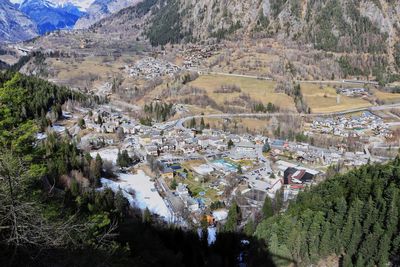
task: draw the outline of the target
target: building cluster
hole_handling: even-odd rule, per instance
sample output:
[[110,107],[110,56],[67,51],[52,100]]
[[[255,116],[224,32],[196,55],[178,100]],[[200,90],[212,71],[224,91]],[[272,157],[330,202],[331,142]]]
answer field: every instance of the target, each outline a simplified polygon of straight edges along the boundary
[[218,49],[220,47],[217,45],[207,45],[205,46],[201,45],[191,44],[186,47],[182,53],[183,59],[184,59],[183,64],[186,68],[190,68],[197,67],[206,59],[212,57]]
[[295,162],[308,165],[317,166],[327,166],[341,164],[348,166],[360,166],[367,163],[371,156],[365,151],[349,152],[345,144],[339,144],[334,147],[326,148],[316,147],[306,143],[292,142],[281,140],[274,140],[270,141],[271,151],[270,155],[273,160],[278,160],[284,156],[288,156]]
[[365,135],[370,131],[373,135],[377,136],[386,137],[390,138],[393,135],[391,131],[384,122],[383,119],[371,113],[366,111],[359,116],[344,116],[325,118],[317,118],[312,122],[311,127],[311,133],[313,132],[325,134],[331,134],[337,136],[345,137],[354,136],[360,136]]
[[[167,153],[179,155],[184,155],[190,158],[191,155],[201,152],[210,157],[229,153],[232,158],[236,160],[245,159],[256,159],[257,157],[256,152],[255,137],[249,136],[241,136],[220,131],[204,129],[201,134],[194,130],[183,131],[179,129],[173,129],[167,132],[153,128],[149,128],[144,130],[138,135],[139,143],[145,150],[149,154],[157,156]],[[229,147],[229,141],[232,140],[232,147]]]
[[99,133],[116,133],[120,127],[123,131],[123,132],[129,134],[133,134],[137,133],[141,130],[142,126],[140,124],[133,121],[127,117],[121,114],[121,112],[115,111],[105,106],[93,111],[91,116],[87,115],[84,117],[85,122],[85,128],[93,131]]
[[[209,212],[212,204],[218,201],[228,206],[232,192],[242,197],[241,209],[250,212],[255,208],[261,207],[266,195],[272,198],[283,187],[285,199],[293,198],[303,188],[313,183],[323,174],[320,170],[334,164],[342,164],[350,166],[359,166],[368,162],[371,158],[368,151],[350,152],[341,146],[324,149],[304,143],[270,139],[262,135],[234,134],[220,130],[205,129],[199,130],[180,127],[177,122],[158,123],[152,126],[141,125],[119,111],[104,105],[94,110],[81,110],[79,114],[84,114],[84,127],[87,131],[81,138],[81,143],[90,143],[92,150],[96,151],[103,147],[110,146],[109,153],[118,153],[119,150],[126,149],[130,155],[137,155],[142,162],[150,162],[150,155],[157,162],[160,174],[157,189],[174,216],[181,217],[182,206],[190,213],[192,218],[198,221],[205,212]],[[332,119],[317,119],[312,124],[312,131],[322,131],[327,128],[330,134],[338,130],[343,131],[365,129],[372,130],[383,125],[383,121],[369,112],[357,117],[340,117]],[[211,212],[209,216],[214,222],[219,220],[218,211],[215,216]],[[66,114],[71,119],[79,117],[72,114]],[[197,187],[196,193],[190,191]],[[171,185],[174,180],[175,186]]]
[[339,88],[341,89],[337,89],[337,92],[342,95],[344,95],[350,97],[357,97],[370,96],[368,89],[364,88]]
[[130,76],[134,77],[143,78],[150,80],[158,77],[167,76],[173,77],[177,73],[181,72],[181,68],[178,66],[166,61],[153,58],[154,57],[146,57],[139,60],[133,65],[125,66],[126,71],[128,72]]
[[180,183],[177,187],[175,191],[176,193],[183,202],[186,208],[191,212],[197,212],[199,209],[199,201],[190,196],[189,191],[187,187],[187,185]]

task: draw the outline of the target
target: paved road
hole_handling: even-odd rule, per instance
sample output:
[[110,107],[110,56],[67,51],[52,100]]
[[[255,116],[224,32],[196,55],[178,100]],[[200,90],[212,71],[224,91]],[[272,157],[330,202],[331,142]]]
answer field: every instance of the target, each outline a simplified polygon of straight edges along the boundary
[[264,163],[264,167],[268,170],[266,171],[272,173],[271,163],[270,162],[264,155],[262,151],[263,149],[263,145],[256,145],[256,149],[257,155],[259,160]]
[[385,124],[388,126],[391,127],[397,126],[400,126],[400,122],[389,122]]
[[[311,83],[330,84],[334,83],[345,84],[356,84],[358,85],[371,84],[375,85],[379,83],[374,81],[358,80],[295,80],[295,82],[302,83]],[[268,77],[258,76],[254,75],[238,74],[234,73],[218,72],[211,71],[208,69],[189,69],[190,71],[199,72],[211,75],[219,75],[224,76],[239,77],[256,79],[267,80],[273,80],[272,78]]]
[[[372,111],[385,110],[400,107],[400,103],[395,103],[397,104],[383,105],[379,106],[369,107],[350,109],[344,111],[328,113],[314,113],[310,114],[292,113],[247,113],[231,114],[227,113],[217,114],[197,115],[184,117],[174,121],[170,121],[159,125],[159,126],[164,125],[165,130],[166,129],[170,128],[187,129],[184,127],[184,123],[194,118],[196,119],[203,118],[223,118],[246,117],[274,117],[285,116],[292,115],[290,116],[309,117],[314,117],[335,116],[346,115],[346,114],[363,111]],[[394,123],[395,126],[398,123]]]
[[184,204],[182,200],[179,197],[175,196],[169,188],[165,181],[162,177],[159,177],[156,181],[157,183],[161,188],[165,194],[165,195],[164,199],[166,203],[168,208],[169,208],[171,213],[173,214],[173,218],[174,222],[180,222],[182,214],[181,214],[184,209]]
[[398,108],[400,107],[400,103],[397,103],[393,104],[383,105],[370,107],[369,109],[373,111],[385,110],[394,108]]

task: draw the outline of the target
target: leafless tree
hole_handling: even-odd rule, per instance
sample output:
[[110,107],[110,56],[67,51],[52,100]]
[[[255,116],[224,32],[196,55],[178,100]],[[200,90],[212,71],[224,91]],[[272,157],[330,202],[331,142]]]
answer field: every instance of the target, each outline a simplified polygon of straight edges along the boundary
[[[70,245],[77,247],[82,245],[81,240],[85,239],[85,235],[94,224],[90,222],[85,224],[80,223],[75,216],[71,216],[68,220],[54,220],[50,221],[44,217],[39,203],[29,197],[32,183],[39,179],[28,170],[28,164],[8,151],[1,151],[0,156],[0,244],[4,245],[11,249],[13,252],[8,261],[11,266],[14,261],[19,249],[23,249],[29,247],[33,247],[43,249],[52,249],[70,247]],[[112,240],[116,226],[113,222],[102,235],[96,236],[95,246],[107,246]]]

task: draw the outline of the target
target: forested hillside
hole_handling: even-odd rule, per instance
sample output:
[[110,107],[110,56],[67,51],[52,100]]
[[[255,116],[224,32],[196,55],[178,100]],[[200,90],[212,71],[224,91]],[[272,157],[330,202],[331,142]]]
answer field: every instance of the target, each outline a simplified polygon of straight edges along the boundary
[[301,266],[307,266],[329,256],[336,255],[341,258],[342,266],[387,266],[389,262],[399,265],[400,245],[400,226],[399,222],[400,202],[400,157],[385,165],[368,165],[343,175],[336,176],[314,187],[310,191],[301,193],[296,202],[291,204],[289,208],[285,213],[266,219],[257,227],[256,236],[268,240],[268,247],[271,253],[289,259],[289,262],[295,262]]

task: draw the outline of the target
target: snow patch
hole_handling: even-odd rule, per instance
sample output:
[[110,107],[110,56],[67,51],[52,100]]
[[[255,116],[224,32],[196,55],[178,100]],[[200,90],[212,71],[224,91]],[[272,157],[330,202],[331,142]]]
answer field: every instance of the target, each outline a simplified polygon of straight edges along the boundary
[[[153,213],[158,215],[168,222],[172,221],[172,215],[166,204],[163,199],[159,194],[155,187],[155,184],[150,179],[143,171],[139,170],[137,174],[130,174],[118,173],[119,181],[114,181],[104,178],[101,179],[103,187],[112,189],[114,192],[118,192],[120,188],[124,196],[129,202],[131,206],[137,207],[143,210],[147,208]],[[131,192],[134,191],[134,194]]]
[[208,237],[207,242],[208,240],[208,245],[213,245],[211,244],[215,243],[217,236],[216,228],[214,227],[208,227]]
[[96,151],[94,151],[90,152],[90,154],[93,158],[97,156],[98,153],[104,161],[105,160],[112,162],[115,166],[117,160],[118,154],[118,149],[116,148],[105,148],[107,149],[103,149]]
[[228,211],[225,209],[218,209],[220,210],[216,210],[212,212],[212,215],[216,222],[217,221],[221,221],[225,220],[228,216]]

